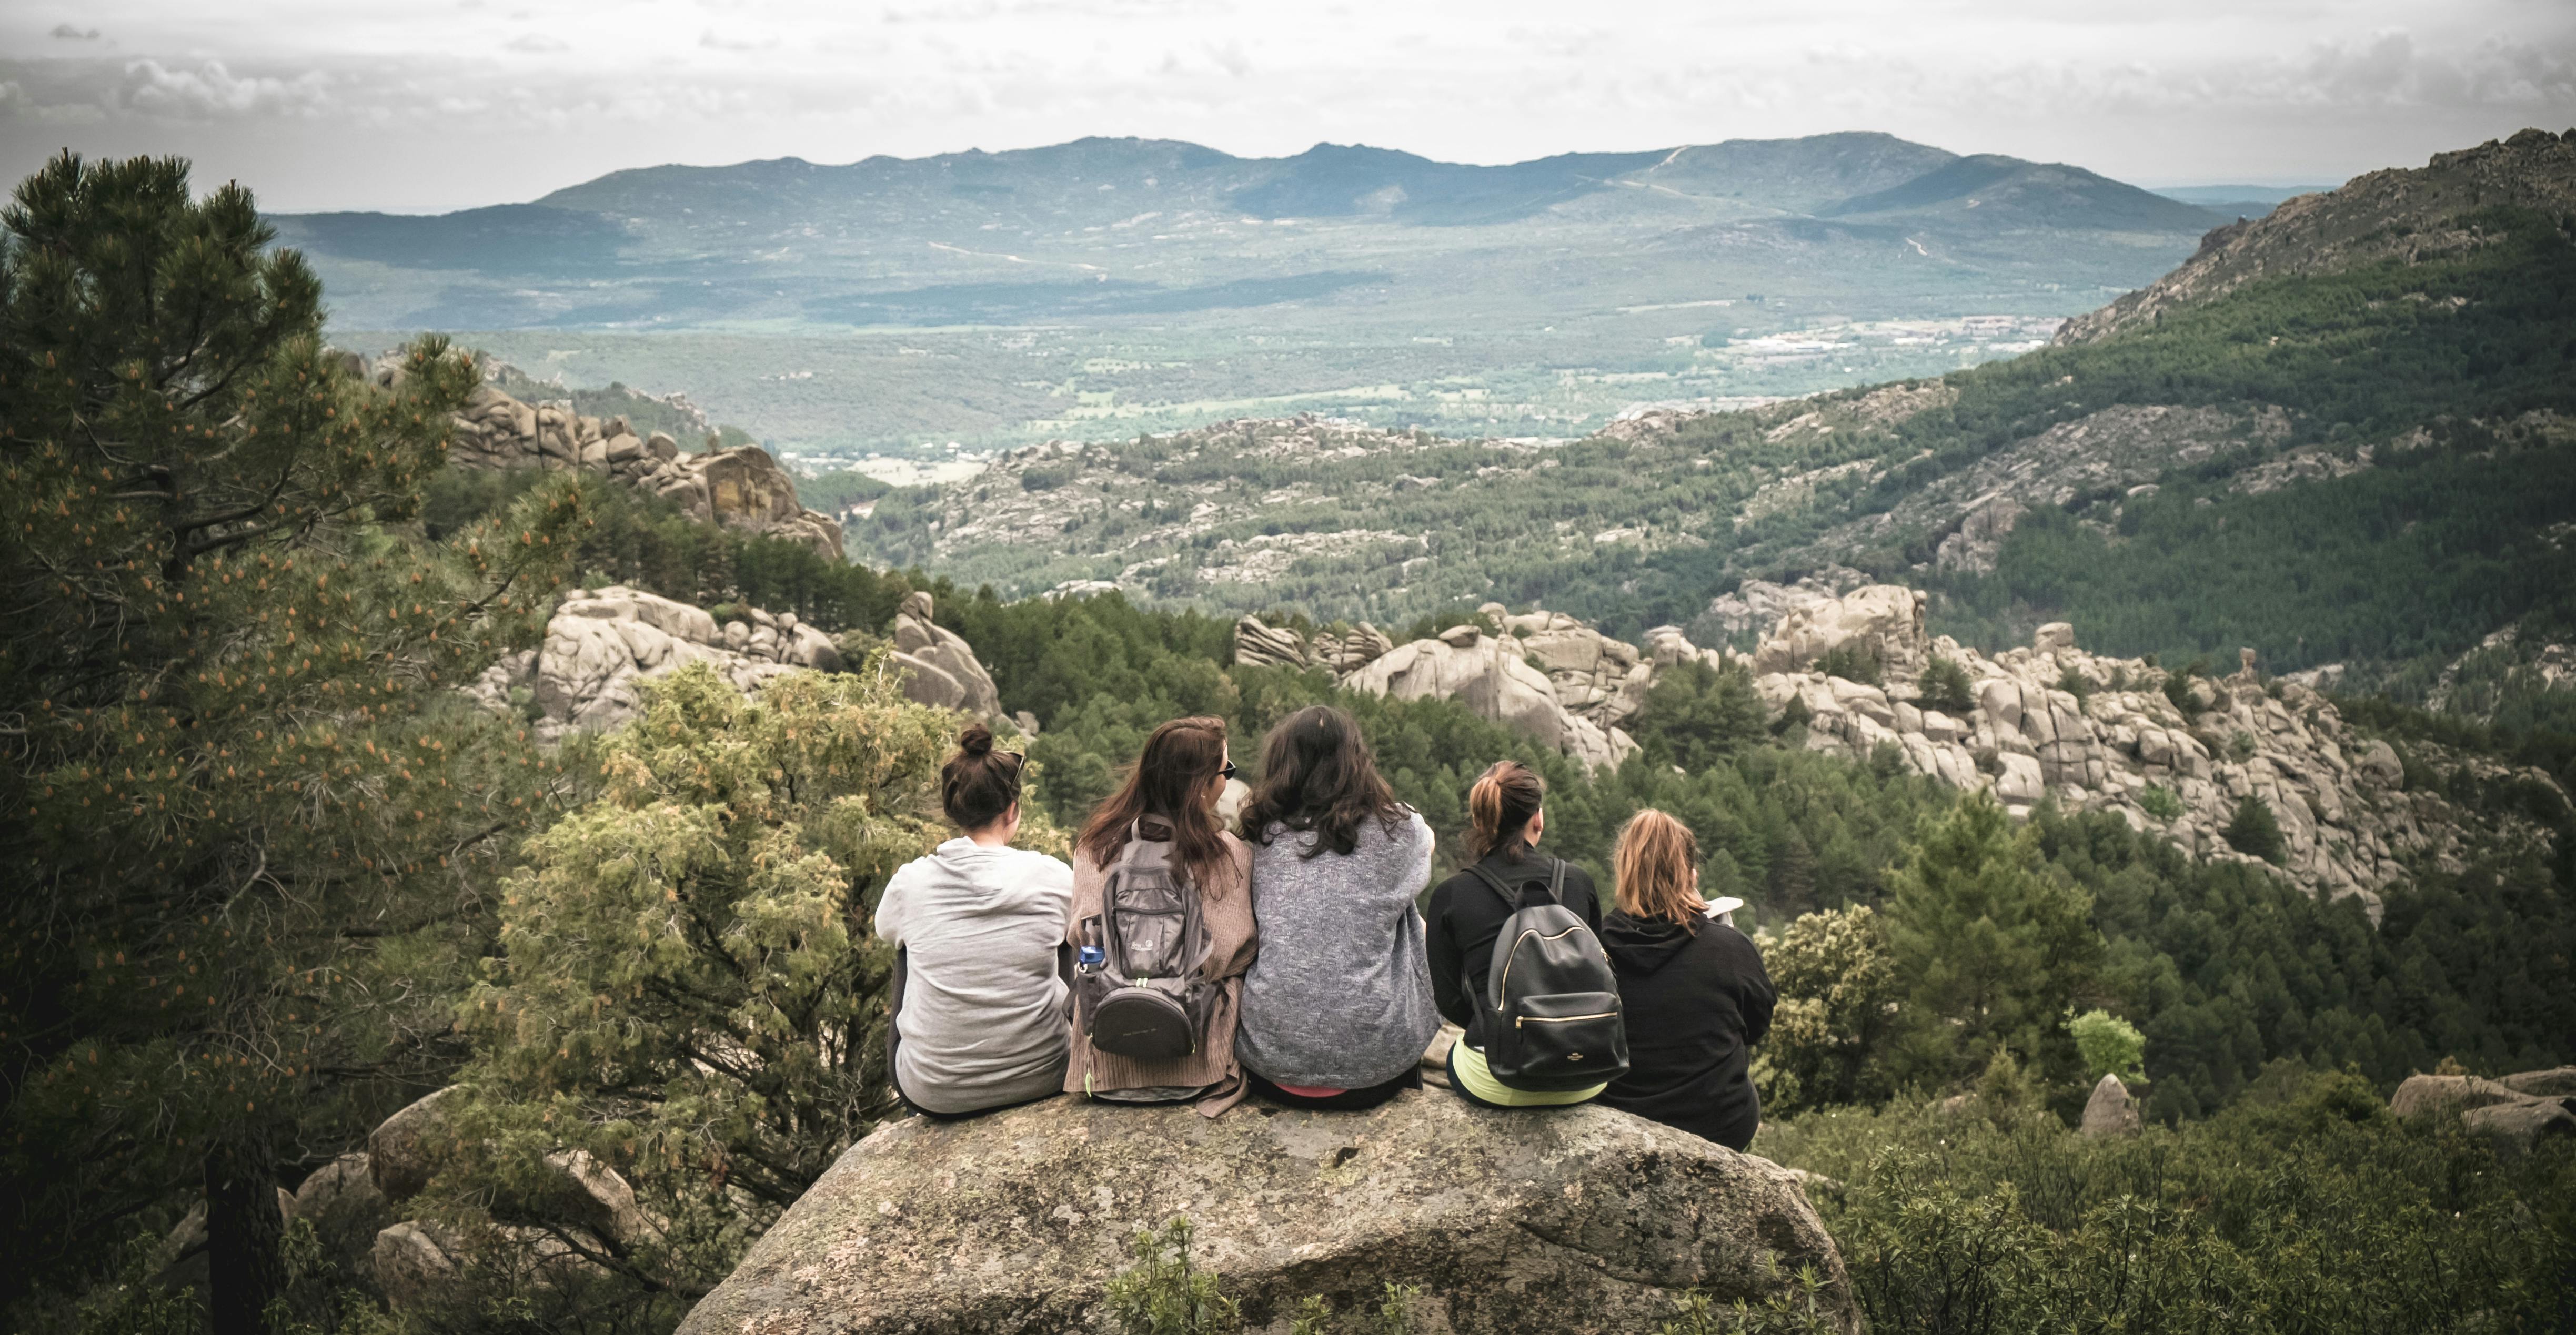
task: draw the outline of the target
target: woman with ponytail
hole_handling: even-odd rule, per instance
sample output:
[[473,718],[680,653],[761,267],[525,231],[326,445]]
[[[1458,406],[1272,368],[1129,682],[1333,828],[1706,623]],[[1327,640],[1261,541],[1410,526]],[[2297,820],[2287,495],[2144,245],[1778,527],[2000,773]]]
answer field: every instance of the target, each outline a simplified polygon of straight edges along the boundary
[[1443,881],[1433,891],[1427,907],[1431,977],[1440,1013],[1465,1031],[1449,1053],[1451,1087],[1471,1102],[1494,1107],[1556,1106],[1583,1102],[1601,1093],[1602,1085],[1574,1091],[1525,1091],[1508,1088],[1495,1079],[1484,1061],[1485,1041],[1476,998],[1487,991],[1494,944],[1505,922],[1520,907],[1541,902],[1553,884],[1563,907],[1577,914],[1598,936],[1602,911],[1589,873],[1536,851],[1545,829],[1544,779],[1526,766],[1506,759],[1489,767],[1472,786],[1468,803],[1471,822],[1466,845],[1473,864]]
[[912,1109],[933,1117],[967,1116],[1049,1096],[1059,1091],[1068,1063],[1068,1040],[1063,1019],[1067,990],[1058,961],[1075,889],[1071,870],[1054,858],[1008,846],[1020,827],[1021,754],[997,751],[990,730],[974,723],[964,730],[940,777],[943,810],[962,833],[896,871],[879,900],[873,930],[897,950],[895,1013],[887,1051],[897,1093]]
[[1621,830],[1614,855],[1616,908],[1600,932],[1619,983],[1632,1065],[1603,1094],[1601,1102],[1742,1151],[1749,1146],[1760,1122],[1760,1101],[1749,1075],[1749,1046],[1765,1038],[1778,999],[1753,942],[1714,914],[1698,893],[1698,847],[1691,830],[1666,813],[1648,808],[1635,814]]

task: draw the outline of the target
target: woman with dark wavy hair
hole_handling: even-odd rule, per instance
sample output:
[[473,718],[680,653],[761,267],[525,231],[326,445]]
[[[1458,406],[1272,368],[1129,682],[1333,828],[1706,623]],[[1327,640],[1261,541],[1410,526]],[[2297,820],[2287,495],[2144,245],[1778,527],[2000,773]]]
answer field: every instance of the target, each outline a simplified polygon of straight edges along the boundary
[[1237,1053],[1238,1018],[1256,941],[1249,886],[1250,852],[1242,841],[1224,829],[1215,808],[1233,771],[1222,718],[1192,717],[1168,721],[1153,731],[1121,786],[1092,813],[1075,843],[1070,943],[1078,947],[1084,923],[1101,915],[1108,878],[1134,838],[1169,843],[1169,860],[1198,897],[1211,948],[1198,975],[1217,988],[1198,1050],[1176,1058],[1135,1058],[1097,1050],[1079,1022],[1072,1026],[1072,1052],[1062,1088],[1100,1101],[1130,1103],[1195,1103],[1199,1112],[1213,1118],[1242,1098],[1244,1081]]
[[1419,1061],[1439,1025],[1426,964],[1423,924],[1413,901],[1429,878],[1434,837],[1421,816],[1398,802],[1378,771],[1355,722],[1341,710],[1320,706],[1300,710],[1275,726],[1264,743],[1261,782],[1243,812],[1243,828],[1253,842],[1251,883],[1262,948],[1246,981],[1240,1049],[1253,1089],[1278,1102],[1320,1108],[1365,1108],[1384,1102],[1404,1088],[1420,1088]]

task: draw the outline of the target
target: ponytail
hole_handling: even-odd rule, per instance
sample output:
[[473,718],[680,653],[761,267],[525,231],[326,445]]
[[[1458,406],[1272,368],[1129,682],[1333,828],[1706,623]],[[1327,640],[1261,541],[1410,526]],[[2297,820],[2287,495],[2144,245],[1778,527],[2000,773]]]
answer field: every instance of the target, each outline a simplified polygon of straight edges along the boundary
[[1508,845],[1518,846],[1529,820],[1540,812],[1546,790],[1544,779],[1518,761],[1507,760],[1494,763],[1476,780],[1467,799],[1472,826],[1465,837],[1471,859],[1479,860]]

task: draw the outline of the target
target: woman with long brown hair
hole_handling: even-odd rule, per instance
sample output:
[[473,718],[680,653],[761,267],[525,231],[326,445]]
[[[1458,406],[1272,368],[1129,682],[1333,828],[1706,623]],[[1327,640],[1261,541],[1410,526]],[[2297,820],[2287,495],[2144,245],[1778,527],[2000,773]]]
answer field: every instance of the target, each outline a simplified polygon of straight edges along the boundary
[[1434,837],[1421,817],[1398,801],[1379,773],[1354,720],[1339,710],[1315,705],[1276,724],[1263,743],[1261,783],[1243,813],[1243,828],[1254,845],[1251,873],[1262,948],[1246,982],[1241,1050],[1255,1090],[1271,1100],[1306,1107],[1352,1109],[1371,1107],[1420,1084],[1420,1058],[1438,1026],[1425,966],[1424,933],[1414,900],[1429,876]]
[[1741,1150],[1749,1146],[1760,1122],[1760,1098],[1749,1076],[1749,1047],[1767,1035],[1777,998],[1756,947],[1742,932],[1715,916],[1700,895],[1697,838],[1679,821],[1660,810],[1644,809],[1623,825],[1614,854],[1616,906],[1600,933],[1618,979],[1627,1028],[1631,1067],[1602,1094],[1601,1102]]
[[1214,1117],[1241,1098],[1244,1086],[1235,1043],[1245,980],[1256,949],[1248,847],[1222,826],[1215,807],[1233,773],[1223,719],[1191,716],[1164,723],[1150,735],[1122,785],[1092,813],[1077,839],[1074,857],[1072,923],[1066,939],[1078,951],[1076,997],[1088,995],[1081,973],[1111,967],[1117,924],[1104,921],[1105,894],[1114,876],[1140,865],[1151,866],[1194,899],[1206,946],[1193,999],[1204,1007],[1188,1016],[1192,1049],[1173,1056],[1124,1056],[1101,1045],[1127,1046],[1096,1034],[1093,1016],[1077,1005],[1063,1089],[1108,1102],[1148,1103],[1194,1102],[1203,1115]]
[[895,871],[879,900],[873,930],[897,950],[895,1014],[887,1052],[897,1094],[913,1109],[933,1117],[963,1116],[1053,1095],[1061,1090],[1068,1049],[1061,1019],[1066,995],[1057,957],[1072,899],[1073,878],[1063,861],[1010,846],[1019,829],[1023,756],[995,749],[993,734],[981,724],[970,724],[941,774],[942,807],[961,834]]
[[1537,852],[1546,827],[1545,780],[1523,763],[1507,760],[1494,763],[1472,784],[1468,802],[1471,825],[1465,840],[1472,864],[1437,885],[1428,903],[1430,969],[1441,1015],[1465,1030],[1449,1054],[1451,1088],[1472,1102],[1495,1107],[1558,1106],[1586,1101],[1602,1091],[1598,1085],[1575,1091],[1523,1091],[1504,1086],[1492,1076],[1483,1059],[1487,1043],[1476,998],[1488,990],[1494,942],[1516,909],[1541,902],[1550,893],[1598,936],[1602,916],[1594,882],[1584,869]]

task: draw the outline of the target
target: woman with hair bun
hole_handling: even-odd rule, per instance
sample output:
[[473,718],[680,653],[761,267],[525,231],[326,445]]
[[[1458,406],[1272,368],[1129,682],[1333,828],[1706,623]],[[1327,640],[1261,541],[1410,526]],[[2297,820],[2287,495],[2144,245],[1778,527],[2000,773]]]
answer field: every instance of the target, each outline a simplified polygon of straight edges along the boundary
[[1545,780],[1522,763],[1506,760],[1491,765],[1470,788],[1468,850],[1474,863],[1438,884],[1428,903],[1430,972],[1440,1014],[1465,1031],[1449,1053],[1451,1087],[1471,1102],[1494,1107],[1559,1106],[1587,1101],[1602,1092],[1600,1084],[1576,1091],[1526,1091],[1505,1087],[1492,1075],[1483,1057],[1487,1044],[1476,999],[1487,992],[1494,944],[1505,922],[1519,908],[1541,902],[1554,884],[1562,906],[1580,916],[1597,937],[1602,916],[1594,883],[1586,871],[1536,852],[1545,828]]
[[1073,898],[1073,871],[1053,857],[1008,846],[1019,830],[1023,755],[996,750],[990,730],[971,723],[940,774],[944,814],[963,832],[892,875],[877,906],[873,930],[897,950],[894,1015],[887,1051],[896,1091],[908,1106],[935,1119],[968,1116],[1050,1096],[1061,1089],[1070,1051],[1063,1015],[1068,991],[1058,963]]
[[1647,808],[1636,813],[1621,830],[1614,855],[1616,909],[1603,924],[1601,935],[1620,985],[1631,1063],[1628,1071],[1611,1083],[1600,1102],[1742,1151],[1749,1146],[1760,1123],[1760,1098],[1749,1076],[1749,1047],[1767,1035],[1777,998],[1757,949],[1745,935],[1715,915],[1699,894],[1698,846],[1692,831],[1667,813]]

